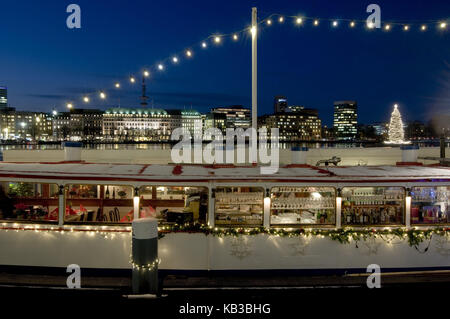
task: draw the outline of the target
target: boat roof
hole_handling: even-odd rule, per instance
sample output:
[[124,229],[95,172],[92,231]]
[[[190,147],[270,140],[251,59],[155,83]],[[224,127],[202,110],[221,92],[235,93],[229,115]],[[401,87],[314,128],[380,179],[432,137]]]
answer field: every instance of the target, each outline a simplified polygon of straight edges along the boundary
[[225,164],[205,165],[184,164],[180,165],[174,164],[129,164],[107,163],[67,162],[35,163],[0,162],[0,179],[6,181],[10,178],[31,180],[70,180],[113,181],[128,181],[132,182],[151,181],[163,181],[167,182],[182,181],[194,181],[199,182],[228,180],[237,182],[256,181],[299,182],[305,181],[318,182],[415,182],[439,182],[450,183],[450,167],[413,165],[403,166],[348,166],[318,167],[307,165],[289,165],[280,167],[277,173],[265,175],[261,173],[260,166],[253,165],[243,166]]

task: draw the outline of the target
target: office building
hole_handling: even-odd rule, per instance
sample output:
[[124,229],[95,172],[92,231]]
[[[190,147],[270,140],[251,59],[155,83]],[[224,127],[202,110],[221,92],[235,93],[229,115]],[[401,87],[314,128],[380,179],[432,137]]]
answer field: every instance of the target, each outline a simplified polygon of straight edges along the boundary
[[356,138],[358,132],[357,129],[357,101],[338,101],[334,103],[334,121],[333,123],[335,135],[337,139],[345,139],[350,140]]
[[232,106],[212,108],[211,110],[211,114],[225,114],[226,120],[226,128],[241,128],[246,129],[251,127],[251,110],[240,105],[232,105]]
[[284,96],[279,95],[274,97],[274,113],[285,113],[288,107],[287,98]]
[[5,86],[0,86],[0,109],[7,108],[8,104],[7,95],[7,87]]

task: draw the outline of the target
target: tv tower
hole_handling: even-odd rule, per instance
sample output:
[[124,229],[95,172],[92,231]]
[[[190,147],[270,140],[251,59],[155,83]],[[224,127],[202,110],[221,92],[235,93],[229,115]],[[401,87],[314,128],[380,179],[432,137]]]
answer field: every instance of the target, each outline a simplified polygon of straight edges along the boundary
[[142,77],[142,91],[141,102],[141,106],[145,107],[146,106],[148,105],[147,100],[148,100],[148,96],[146,96],[146,86],[145,79],[146,75],[144,74]]

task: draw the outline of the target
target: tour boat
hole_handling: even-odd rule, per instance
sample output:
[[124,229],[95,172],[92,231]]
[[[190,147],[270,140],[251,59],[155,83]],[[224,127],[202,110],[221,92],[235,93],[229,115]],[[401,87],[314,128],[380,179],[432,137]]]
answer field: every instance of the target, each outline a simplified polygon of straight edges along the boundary
[[378,264],[383,271],[429,269],[450,269],[450,240],[448,229],[450,222],[450,171],[448,167],[413,164],[388,166],[319,167],[295,164],[283,166],[275,174],[263,175],[257,165],[163,165],[88,163],[82,162],[33,163],[0,162],[0,265],[11,267],[37,267],[64,268],[71,264],[78,264],[82,269],[129,270],[132,232],[131,221],[137,218],[157,217],[160,237],[158,242],[159,270],[168,273],[193,273],[217,271],[275,271],[283,273],[302,272],[364,272],[369,264]]

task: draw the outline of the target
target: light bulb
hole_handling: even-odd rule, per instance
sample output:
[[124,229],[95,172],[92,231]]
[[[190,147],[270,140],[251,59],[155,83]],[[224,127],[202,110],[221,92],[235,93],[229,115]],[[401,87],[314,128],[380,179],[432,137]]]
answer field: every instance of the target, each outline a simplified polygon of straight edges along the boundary
[[150,74],[149,71],[145,70],[143,73],[145,77],[149,77]]
[[172,58],[172,60],[175,64],[176,63],[178,62],[178,58],[176,56]]
[[87,103],[89,102],[89,97],[85,96],[83,99],[84,102]]
[[314,26],[318,26],[319,22],[318,20],[314,20]]
[[100,94],[99,95],[101,99],[105,99],[106,98],[106,94],[104,92],[100,92]]
[[192,56],[192,52],[189,50],[187,50],[186,53],[187,56],[190,57]]
[[238,38],[237,34],[234,34],[233,36],[233,40],[238,40]]
[[355,26],[355,22],[353,21],[351,22],[350,23],[350,27],[354,28],[353,27]]
[[135,83],[135,78],[134,77],[130,77],[130,81],[131,83]]
[[385,30],[390,30],[390,28],[391,28],[389,24],[385,26]]
[[267,25],[271,25],[272,23],[273,22],[269,19],[268,21],[267,19]]
[[120,83],[116,82],[118,83],[115,83],[115,87],[118,88],[120,88]]
[[297,24],[301,24],[303,22],[302,18],[297,18],[296,21]]
[[203,44],[201,44],[203,48],[206,48],[207,46],[208,45],[204,42],[201,43]]
[[159,64],[158,67],[159,70],[163,70],[164,68],[165,67],[161,64]]
[[284,17],[282,16],[279,17],[279,22],[282,23],[284,22]]
[[217,35],[214,39],[214,40],[216,43],[220,43],[221,42],[221,38],[218,36]]

